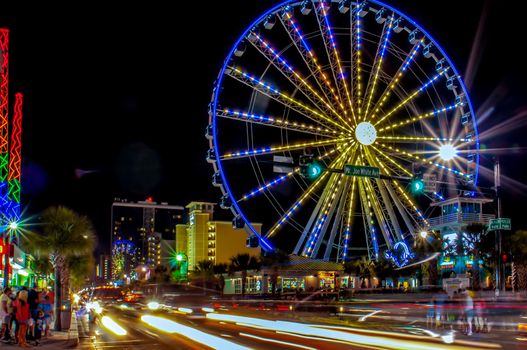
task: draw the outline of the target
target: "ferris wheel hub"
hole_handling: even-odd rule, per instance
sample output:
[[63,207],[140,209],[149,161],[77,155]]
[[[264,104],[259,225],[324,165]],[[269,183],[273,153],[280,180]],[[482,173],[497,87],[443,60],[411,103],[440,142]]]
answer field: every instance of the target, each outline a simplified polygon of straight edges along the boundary
[[358,142],[363,145],[370,145],[374,143],[377,137],[377,133],[375,128],[374,125],[369,122],[362,122],[357,125],[357,126],[355,130],[355,136]]

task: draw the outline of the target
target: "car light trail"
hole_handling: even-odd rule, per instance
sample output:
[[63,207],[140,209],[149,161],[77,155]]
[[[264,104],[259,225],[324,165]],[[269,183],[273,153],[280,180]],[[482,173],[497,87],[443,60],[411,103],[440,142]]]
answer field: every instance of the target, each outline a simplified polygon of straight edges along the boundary
[[266,338],[253,335],[245,333],[238,333],[242,336],[251,338],[256,339],[262,341],[274,343],[303,349],[312,350],[316,350],[316,348],[306,346],[278,340],[274,339]]
[[[289,334],[293,336],[301,335],[315,337],[320,341],[340,342],[365,345],[393,349],[418,350],[433,350],[446,348],[441,343],[431,343],[423,342],[427,338],[406,335],[404,340],[390,337],[400,337],[400,334],[387,332],[368,330],[369,335],[351,333],[352,328],[338,327],[349,330],[349,332],[339,331],[319,325],[282,321],[276,321],[240,316],[221,314],[209,314],[205,316],[212,320],[232,322],[241,325],[247,325],[256,328],[264,328],[282,334]],[[468,349],[467,347],[461,346],[449,346],[448,349]]]
[[122,336],[127,334],[127,331],[119,325],[112,319],[108,316],[103,316],[101,320],[102,323],[104,327],[114,333],[114,334]]
[[160,317],[148,315],[144,315],[140,317],[142,321],[159,330],[170,333],[177,333],[190,339],[193,341],[197,342],[214,349],[229,349],[236,350],[251,349],[240,345],[198,330],[191,327],[185,326],[173,321]]

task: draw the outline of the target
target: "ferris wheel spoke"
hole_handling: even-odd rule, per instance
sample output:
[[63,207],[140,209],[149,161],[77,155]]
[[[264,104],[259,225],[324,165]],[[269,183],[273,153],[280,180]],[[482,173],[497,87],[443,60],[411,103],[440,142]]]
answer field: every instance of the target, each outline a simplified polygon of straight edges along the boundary
[[347,123],[324,97],[312,87],[306,79],[292,66],[265,40],[258,33],[251,32],[248,36],[249,41],[270,63],[274,65],[281,74],[285,76],[294,87],[303,93],[316,108],[321,112],[328,115],[332,114],[343,121],[347,126]]
[[311,232],[302,253],[303,256],[314,258],[316,256],[328,224],[335,209],[337,201],[336,198],[340,198],[339,194],[342,190],[341,183],[342,185],[342,174],[332,174],[333,181],[333,185],[327,193],[322,209],[318,214],[318,218],[311,228]]
[[[370,179],[372,191],[376,194],[378,209],[385,221],[383,223],[384,231],[386,231],[385,237],[390,238],[387,242],[389,248],[396,242],[401,240],[401,230],[389,196],[385,187],[384,180],[378,179]],[[370,164],[375,166],[379,166],[380,161],[372,152],[366,151]]]
[[458,108],[463,106],[464,104],[463,102],[459,102],[454,104],[441,108],[416,116],[388,125],[378,129],[380,133],[381,131],[391,130],[410,124],[420,122],[425,119],[437,116],[441,113],[444,113],[453,109]]
[[328,101],[333,100],[334,105],[339,106],[341,112],[345,112],[344,105],[338,94],[336,89],[332,86],[331,81],[323,71],[319,63],[314,50],[309,45],[305,37],[302,32],[298,23],[294,18],[290,11],[286,9],[279,18],[290,38],[309,70],[312,76],[315,80]]
[[[373,145],[373,149],[377,152],[375,153],[381,155],[384,159],[388,160],[391,164],[397,168],[398,170],[393,169],[395,168],[390,167],[391,171],[397,175],[400,176],[413,176],[413,174],[400,164],[391,157],[390,157],[386,154],[374,146]],[[381,160],[375,155],[376,162],[382,164]]]
[[368,253],[370,260],[376,260],[379,255],[379,250],[374,223],[374,218],[371,206],[371,202],[369,199],[365,189],[365,180],[362,178],[358,180],[359,184],[359,189],[360,201],[363,214],[363,219],[366,236],[366,242]]
[[376,126],[381,123],[386,119],[399,110],[412,100],[422,92],[426,90],[430,85],[432,85],[442,76],[448,71],[449,67],[444,68],[440,72],[435,75],[420,87],[413,92],[395,107],[386,114],[375,123],[373,124]]
[[[331,70],[334,79],[340,96],[342,101],[346,100],[349,107],[350,113],[354,113],[350,92],[346,82],[346,79],[336,42],[328,16],[327,9],[330,5],[326,4],[326,0],[318,0],[318,7],[315,0],[313,1],[313,5],[315,12],[326,51],[327,56],[330,62]],[[345,115],[350,120],[347,112]]]
[[[385,182],[386,188],[392,199],[399,211],[408,229],[408,232],[412,233],[412,234],[416,232],[415,227],[429,226],[428,222],[421,211],[417,207],[415,203],[410,198],[408,194],[399,184],[397,180],[391,180],[391,184],[388,182]],[[378,166],[388,175],[392,175],[392,170],[387,167],[383,162],[377,159]],[[399,197],[391,185],[393,184],[401,194]],[[406,214],[410,215],[414,223],[409,218]],[[404,202],[399,199],[402,195]]]
[[[352,77],[352,82],[353,92],[352,90],[353,100],[357,106],[357,113],[360,119],[362,94],[362,71],[361,67],[362,63],[361,40],[361,18],[360,13],[362,10],[363,3],[357,2],[356,8],[351,10],[350,11],[350,29],[351,51],[351,68],[355,73]],[[354,113],[354,118],[356,117]]]
[[411,153],[389,145],[386,145],[381,143],[380,146],[408,159],[412,162],[413,161],[419,161],[426,164],[430,165],[438,169],[445,170],[462,178],[466,181],[471,179],[472,175],[444,165],[426,158],[420,156],[414,153]]
[[415,61],[415,57],[422,45],[422,40],[416,43],[399,68],[383,92],[380,96],[372,109],[372,114],[370,119],[372,120],[376,117],[377,113],[382,107],[386,101],[390,96],[393,90],[398,84],[402,78],[404,74],[408,69],[411,63]]
[[[302,234],[294,250],[294,254],[298,255],[308,235],[314,226],[315,221],[321,212],[322,205],[326,203],[330,193],[334,189],[334,185],[337,178],[336,174],[332,174],[325,187],[324,188],[315,208],[311,214],[309,219],[302,232]],[[354,153],[357,147],[356,145],[352,145],[351,148],[347,148],[345,152],[350,152]],[[343,167],[343,163],[335,162],[334,165],[337,169]],[[343,161],[346,158],[342,158]],[[306,245],[307,248],[307,242]]]
[[269,181],[262,186],[245,194],[238,200],[237,201],[238,203],[249,199],[256,196],[266,190],[268,190],[276,185],[284,182],[290,178],[295,174],[298,173],[298,169],[294,169],[296,170],[290,172],[285,175],[279,176],[270,181]]
[[253,113],[243,112],[226,108],[224,109],[217,109],[216,116],[218,117],[251,123],[251,124],[275,127],[289,131],[306,133],[324,137],[336,136],[338,133],[334,130],[329,129],[318,125],[307,124],[274,117],[272,116],[258,115]]
[[[342,197],[347,191],[349,185],[348,178],[343,177],[342,173],[332,175],[333,183],[325,188],[330,190],[325,192],[326,196],[324,199],[325,203],[322,211],[313,213],[309,223],[305,228],[306,232],[311,230],[311,233],[304,248],[302,255],[316,258],[323,240],[331,221],[333,220],[333,226],[329,236],[326,241],[326,250],[324,256],[328,256],[331,252],[333,245],[337,228],[339,226],[338,213],[342,211],[343,204]],[[341,163],[335,164],[339,168],[343,168],[346,158],[343,158]],[[355,146],[347,160],[349,162],[355,152],[356,148]],[[313,218],[318,215],[318,219],[312,227]]]
[[[372,74],[375,69],[375,75],[370,74],[370,76],[366,90],[366,95],[368,96],[365,111],[363,115],[363,119],[366,120],[369,110],[376,88],[378,78],[380,73],[384,58],[386,50],[392,30],[394,15],[392,14],[385,22],[382,34],[381,35],[377,51],[372,68]],[[369,94],[367,93],[369,89]]]
[[253,149],[249,149],[227,153],[222,156],[220,160],[225,160],[245,158],[253,156],[257,156],[267,154],[271,154],[288,151],[303,149],[307,147],[316,147],[334,144],[339,143],[343,143],[349,140],[351,138],[333,138],[327,140],[308,142],[302,142],[290,145],[271,146]]
[[[252,198],[262,193],[266,190],[269,191],[275,186],[288,180],[292,177],[299,172],[299,168],[295,168],[294,170],[284,175],[279,176],[265,183],[261,186],[246,193],[241,198],[237,200],[238,203]],[[328,157],[340,148],[336,147],[315,158],[318,160],[322,160]]]
[[353,177],[352,180],[351,190],[348,197],[347,206],[347,211],[345,228],[343,236],[341,240],[340,249],[342,250],[338,254],[342,261],[346,261],[348,257],[348,253],[351,237],[351,233],[352,233],[351,229],[353,222],[354,197],[357,187],[358,189],[357,182],[357,177]]
[[257,91],[269,97],[283,105],[294,110],[298,113],[311,120],[322,125],[327,128],[332,128],[336,127],[343,132],[349,133],[349,129],[339,123],[311,108],[304,103],[297,100],[280,91],[279,89],[244,72],[237,68],[232,68],[228,70],[225,70],[225,74],[235,79]]
[[374,183],[371,179],[365,178],[365,185],[373,211],[377,220],[378,226],[385,241],[388,248],[391,248],[395,242],[394,234],[395,230],[388,216],[385,208],[381,204],[381,196],[380,189]]
[[[322,175],[311,184],[307,189],[294,203],[287,211],[273,226],[265,235],[265,239],[272,237],[277,231],[294,213],[302,204],[318,187],[329,174],[326,170]],[[349,148],[336,158],[329,164],[328,168],[330,169],[335,168],[341,159],[343,159],[349,150]]]
[[[426,227],[428,224],[422,213],[418,210],[414,203],[407,196],[404,201],[401,200],[401,196],[398,196],[392,185],[397,185],[396,181],[392,180],[391,182],[385,181],[384,185],[397,209],[409,233],[416,233],[416,227],[423,227],[423,223]],[[384,173],[390,175],[397,172],[393,172],[393,169],[389,169],[387,165],[378,160],[378,166],[382,169]],[[403,189],[400,189],[401,193],[405,193]]]
[[[449,138],[439,137],[423,137],[401,136],[388,136],[378,135],[376,139],[384,140],[397,143],[397,142],[402,143],[417,143],[424,142],[428,143],[432,141],[443,142],[471,142],[471,140],[462,138],[460,139]],[[436,152],[438,151],[432,151],[430,153]]]

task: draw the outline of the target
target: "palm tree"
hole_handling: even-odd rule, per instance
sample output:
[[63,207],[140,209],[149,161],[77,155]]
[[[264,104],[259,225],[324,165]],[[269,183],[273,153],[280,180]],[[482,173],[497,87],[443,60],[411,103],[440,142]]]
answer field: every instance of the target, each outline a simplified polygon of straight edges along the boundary
[[[443,247],[443,242],[438,232],[430,232],[424,237],[416,237],[414,244],[414,252],[418,254],[423,256],[427,256],[441,251]],[[438,284],[438,270],[437,266],[438,264],[437,257],[427,262],[426,262],[422,272],[427,272],[428,276],[428,284],[434,286]]]
[[95,265],[95,261],[92,254],[88,254],[76,256],[69,256],[67,259],[67,268],[69,272],[70,280],[70,284],[73,289],[80,289],[86,282]]
[[198,262],[195,267],[194,273],[201,283],[204,291],[205,292],[207,285],[214,277],[214,265],[213,261],[207,260],[206,259]]
[[482,239],[485,234],[486,229],[486,225],[478,223],[472,223],[467,226],[465,230],[464,239],[465,247],[468,253],[473,256],[472,271],[472,287],[475,291],[480,289],[480,270],[479,266],[480,254],[480,246]]
[[523,230],[518,230],[510,237],[511,245],[511,252],[513,256],[513,279],[516,283],[519,290],[527,290],[527,231]]
[[50,260],[48,256],[41,256],[37,255],[36,257],[35,255],[34,266],[34,271],[36,272],[37,280],[47,279],[49,275],[49,274],[53,272],[53,268],[51,264]]
[[240,271],[242,276],[242,297],[246,296],[245,295],[245,290],[247,274],[247,270],[252,270],[259,269],[260,265],[258,260],[254,257],[246,253],[242,254],[238,254],[230,258],[231,264],[230,262],[229,269],[230,273]]
[[61,311],[63,291],[67,293],[69,286],[69,271],[67,262],[69,258],[84,256],[93,253],[95,245],[95,240],[94,231],[91,223],[87,217],[78,214],[74,211],[68,208],[61,206],[47,208],[42,214],[41,219],[42,226],[39,234],[32,234],[26,235],[26,244],[36,255],[43,256],[48,256],[54,269],[55,279],[55,313],[56,317],[55,330],[60,331],[62,327],[61,322]]
[[353,273],[360,278],[361,282],[361,288],[365,288],[366,284],[366,280],[368,280],[374,273],[374,267],[375,263],[365,257],[361,257],[363,258],[351,261],[350,261],[345,264],[344,271],[349,274]]
[[272,272],[270,277],[271,291],[273,297],[276,293],[276,288],[278,283],[279,269],[280,266],[289,263],[290,259],[290,255],[287,254],[281,251],[274,251],[272,252],[266,252],[261,254],[260,260],[262,265],[272,269]]

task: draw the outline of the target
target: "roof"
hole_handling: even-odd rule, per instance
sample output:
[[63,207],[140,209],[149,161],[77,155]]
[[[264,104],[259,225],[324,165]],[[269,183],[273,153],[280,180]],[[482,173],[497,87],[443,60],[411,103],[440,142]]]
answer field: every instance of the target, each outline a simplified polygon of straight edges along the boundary
[[281,271],[343,271],[343,265],[339,263],[328,261],[313,259],[301,256],[294,255],[290,255],[290,261],[285,263],[279,264]]
[[457,197],[448,198],[448,199],[441,201],[433,202],[429,205],[432,206],[439,206],[457,203],[489,203],[494,201],[493,199],[481,197],[461,197],[457,196]]

